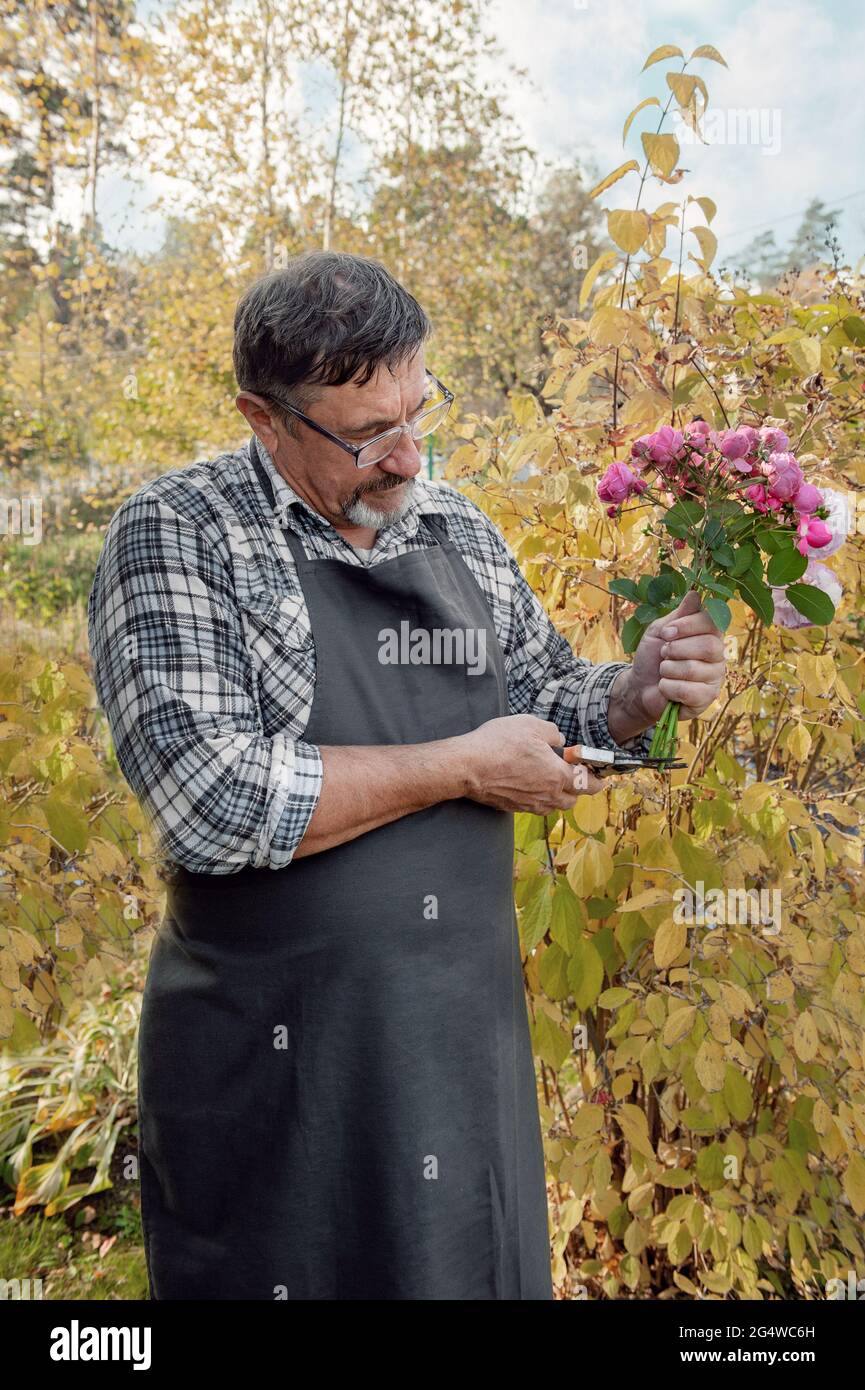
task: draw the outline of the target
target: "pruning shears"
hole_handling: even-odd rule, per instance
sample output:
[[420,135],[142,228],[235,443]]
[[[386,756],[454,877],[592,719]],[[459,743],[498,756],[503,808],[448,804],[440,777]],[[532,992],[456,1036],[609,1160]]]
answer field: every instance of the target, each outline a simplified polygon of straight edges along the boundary
[[582,745],[573,745],[566,749],[560,746],[554,747],[554,752],[564,759],[565,750],[571,752],[574,757],[567,761],[585,764],[594,775],[600,778],[627,773],[646,768],[659,771],[666,771],[687,766],[686,762],[676,760],[671,757],[645,757]]

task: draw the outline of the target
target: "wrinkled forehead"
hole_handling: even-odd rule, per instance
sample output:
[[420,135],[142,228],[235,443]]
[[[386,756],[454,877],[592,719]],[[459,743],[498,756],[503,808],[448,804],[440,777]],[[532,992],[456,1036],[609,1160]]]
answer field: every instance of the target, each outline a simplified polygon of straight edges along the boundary
[[404,415],[411,415],[435,389],[425,367],[424,355],[422,349],[392,370],[381,363],[367,382],[359,386],[356,378],[337,387],[322,388],[316,415],[324,424],[331,420],[345,432],[366,431],[377,428],[383,429],[400,420]]

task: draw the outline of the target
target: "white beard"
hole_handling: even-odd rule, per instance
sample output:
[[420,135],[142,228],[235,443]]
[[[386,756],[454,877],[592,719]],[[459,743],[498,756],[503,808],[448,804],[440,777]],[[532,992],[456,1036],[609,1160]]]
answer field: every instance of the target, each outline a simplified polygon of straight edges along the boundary
[[348,506],[343,508],[343,514],[348,522],[354,526],[377,530],[384,530],[400,521],[411,506],[415,489],[415,479],[411,478],[406,481],[403,498],[396,507],[389,509],[386,513],[372,506],[366,501],[361,499]]

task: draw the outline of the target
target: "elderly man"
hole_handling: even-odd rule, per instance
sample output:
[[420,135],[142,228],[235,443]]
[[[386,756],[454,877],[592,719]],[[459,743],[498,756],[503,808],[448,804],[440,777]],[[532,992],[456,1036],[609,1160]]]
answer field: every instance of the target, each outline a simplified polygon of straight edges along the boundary
[[552,1298],[543,1153],[512,888],[514,811],[563,811],[600,786],[555,753],[566,743],[642,749],[667,698],[694,717],[717,696],[723,675],[722,639],[690,594],[627,663],[592,664],[576,657],[545,615],[497,527],[460,491],[421,479],[418,441],[441,424],[453,397],[423,358],[431,325],[420,304],[375,260],[335,253],[307,253],[244,293],[235,316],[236,403],[253,433],[243,448],[163,474],[139,489],[112,517],[89,600],[89,631],[98,695],[109,720],[120,766],[152,824],[168,882],[167,912],[151,952],[138,1045],[142,1214],[152,1299],[540,1299]]

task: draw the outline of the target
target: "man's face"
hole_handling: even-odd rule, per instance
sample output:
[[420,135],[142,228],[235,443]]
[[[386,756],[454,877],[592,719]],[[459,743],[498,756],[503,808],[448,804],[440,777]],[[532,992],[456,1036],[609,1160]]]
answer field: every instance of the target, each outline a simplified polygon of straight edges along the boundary
[[[358,528],[379,530],[394,524],[406,512],[422,461],[417,442],[404,433],[389,456],[368,468],[358,469],[351,455],[296,418],[294,438],[267,413],[256,408],[243,410],[279,469],[304,500],[339,529]],[[349,444],[360,445],[388,428],[413,418],[423,406],[428,385],[422,349],[392,372],[381,365],[366,384],[359,387],[352,381],[339,386],[319,387],[319,395],[305,413]],[[247,403],[259,399],[245,396]]]

